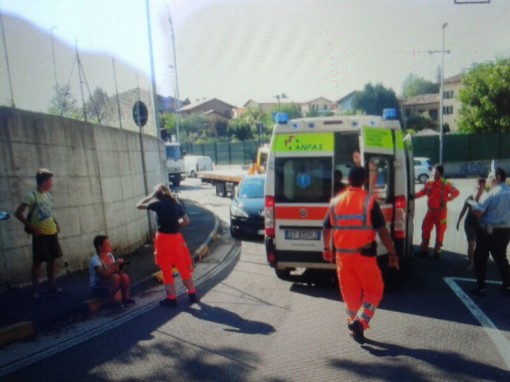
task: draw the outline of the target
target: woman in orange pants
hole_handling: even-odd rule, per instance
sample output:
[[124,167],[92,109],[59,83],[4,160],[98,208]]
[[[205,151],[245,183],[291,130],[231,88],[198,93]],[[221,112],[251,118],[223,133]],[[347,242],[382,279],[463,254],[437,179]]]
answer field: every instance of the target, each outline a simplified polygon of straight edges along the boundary
[[160,301],[161,306],[169,306],[173,307],[177,306],[177,298],[173,273],[173,267],[177,268],[182,278],[183,283],[187,290],[190,303],[196,302],[196,292],[192,277],[193,265],[191,257],[185,241],[181,233],[179,232],[180,226],[186,226],[190,224],[190,219],[186,214],[181,204],[177,201],[168,187],[164,184],[160,184],[155,187],[153,192],[137,204],[137,208],[150,210],[156,212],[157,230],[154,243],[156,264],[162,269],[166,293],[166,298]]

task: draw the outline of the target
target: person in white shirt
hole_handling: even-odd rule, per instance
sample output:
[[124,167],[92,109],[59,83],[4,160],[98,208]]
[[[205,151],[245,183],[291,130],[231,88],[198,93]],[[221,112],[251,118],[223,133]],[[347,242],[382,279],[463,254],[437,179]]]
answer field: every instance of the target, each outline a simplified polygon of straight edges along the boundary
[[132,304],[136,301],[130,298],[130,280],[125,270],[127,262],[120,258],[116,260],[111,252],[113,251],[108,237],[104,235],[99,235],[94,238],[94,246],[96,250],[96,254],[91,258],[89,268],[89,280],[92,294],[97,297],[108,297],[111,304],[116,304],[115,299],[116,292],[120,289],[122,298],[122,305]]

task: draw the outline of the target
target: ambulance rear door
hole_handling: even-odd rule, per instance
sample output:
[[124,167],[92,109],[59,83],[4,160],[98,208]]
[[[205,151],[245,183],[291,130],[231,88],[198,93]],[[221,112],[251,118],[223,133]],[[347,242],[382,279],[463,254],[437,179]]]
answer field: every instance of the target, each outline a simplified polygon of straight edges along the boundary
[[[376,198],[385,219],[388,230],[392,233],[392,224],[394,216],[394,212],[396,173],[394,166],[395,156],[394,133],[393,129],[376,126],[363,126],[361,129],[361,137],[360,144],[364,161],[364,165],[367,170],[368,178],[366,187],[371,194]],[[378,249],[378,255],[382,255],[387,253],[386,248],[382,245],[377,235]]]
[[322,232],[322,225],[331,198],[334,140],[333,133],[322,132],[318,133],[301,133],[277,134],[273,143],[274,155],[274,199],[275,247],[278,254],[278,263],[286,263],[288,267],[292,264],[302,267],[308,263],[322,262],[321,256],[323,247]]

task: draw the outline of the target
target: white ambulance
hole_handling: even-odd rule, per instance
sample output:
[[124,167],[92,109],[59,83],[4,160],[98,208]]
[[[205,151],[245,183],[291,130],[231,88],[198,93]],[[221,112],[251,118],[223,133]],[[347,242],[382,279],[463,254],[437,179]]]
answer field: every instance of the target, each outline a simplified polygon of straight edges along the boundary
[[[279,278],[286,280],[295,280],[293,271],[307,269],[334,269],[336,265],[325,262],[322,258],[323,241],[322,228],[329,204],[334,192],[334,179],[341,171],[345,186],[351,166],[361,165],[370,170],[367,187],[379,203],[402,263],[412,256],[414,201],[414,165],[410,135],[404,138],[394,109],[385,109],[384,116],[340,116],[308,118],[289,120],[285,114],[278,114],[271,140],[266,175],[265,204],[265,242],[267,259]],[[388,262],[384,247],[379,241],[378,246],[379,262],[385,276],[399,276],[399,272],[393,274],[392,269],[382,265]]]

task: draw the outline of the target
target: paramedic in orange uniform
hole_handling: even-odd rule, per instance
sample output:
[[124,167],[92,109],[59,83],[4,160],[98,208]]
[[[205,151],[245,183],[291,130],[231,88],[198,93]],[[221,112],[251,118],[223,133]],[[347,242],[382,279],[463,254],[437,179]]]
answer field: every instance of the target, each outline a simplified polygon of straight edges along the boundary
[[183,283],[187,290],[190,303],[196,302],[196,293],[194,284],[192,279],[193,263],[185,241],[182,235],[179,231],[180,226],[186,226],[190,224],[189,217],[186,215],[182,206],[174,197],[169,188],[165,184],[160,184],[155,187],[153,192],[137,204],[137,209],[147,209],[156,212],[157,230],[154,242],[156,264],[161,268],[163,275],[166,293],[166,298],[160,301],[161,306],[166,306],[173,307],[177,306],[177,299],[174,280],[173,267],[177,268],[182,278]]
[[431,233],[434,225],[436,228],[436,241],[434,249],[434,258],[439,260],[441,255],[441,250],[443,243],[444,234],[447,228],[447,202],[454,200],[459,195],[459,191],[449,182],[443,177],[444,171],[442,164],[434,166],[434,177],[425,184],[422,190],[416,193],[416,199],[427,195],[428,199],[427,204],[428,209],[422,224],[422,240],[420,248],[419,256],[427,256]]
[[353,167],[349,173],[349,187],[332,200],[323,225],[324,249],[323,256],[324,260],[331,262],[333,255],[331,249],[331,230],[333,230],[333,240],[336,256],[337,270],[340,287],[348,318],[348,327],[351,335],[355,341],[361,344],[365,342],[364,331],[369,328],[369,323],[382,298],[384,286],[381,273],[377,263],[376,231],[387,250],[389,257],[389,266],[399,268],[399,258],[395,251],[391,237],[385,225],[385,220],[378,204],[368,192],[362,188],[367,181],[367,173],[364,167]]

